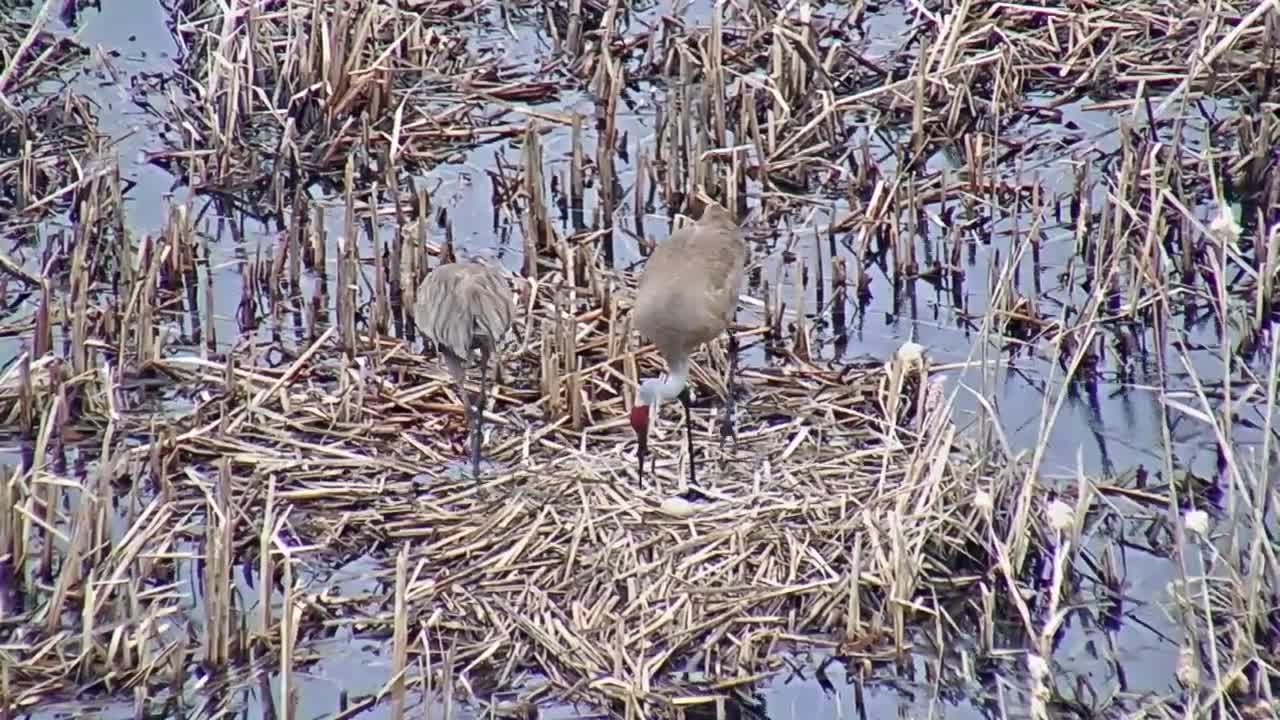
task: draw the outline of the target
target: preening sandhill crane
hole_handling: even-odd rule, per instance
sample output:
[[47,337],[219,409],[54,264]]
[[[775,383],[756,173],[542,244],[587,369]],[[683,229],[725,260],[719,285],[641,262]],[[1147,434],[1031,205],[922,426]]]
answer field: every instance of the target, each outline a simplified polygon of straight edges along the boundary
[[696,485],[688,391],[689,355],[724,331],[728,333],[730,358],[729,387],[721,432],[722,437],[732,432],[733,393],[732,382],[736,369],[736,342],[730,328],[735,315],[742,286],[747,249],[743,236],[729,211],[700,191],[696,197],[705,204],[699,221],[676,230],[667,241],[658,244],[647,261],[640,280],[633,312],[634,325],[642,335],[652,341],[669,368],[663,379],[649,379],[641,383],[629,420],[637,435],[639,476],[643,479],[650,416],[657,413],[660,403],[678,398],[684,407],[690,483]]
[[[419,287],[414,308],[414,319],[421,332],[436,344],[457,384],[463,402],[470,434],[473,477],[478,478],[484,407],[487,390],[487,366],[499,342],[511,326],[514,308],[510,290],[502,272],[478,261],[459,261],[440,266],[429,272]],[[473,408],[465,388],[466,371],[473,349],[479,351],[480,391]]]

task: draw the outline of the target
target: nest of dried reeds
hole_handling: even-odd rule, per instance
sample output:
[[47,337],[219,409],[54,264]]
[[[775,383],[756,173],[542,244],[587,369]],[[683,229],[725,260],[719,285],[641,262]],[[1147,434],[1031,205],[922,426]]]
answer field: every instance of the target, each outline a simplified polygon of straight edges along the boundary
[[[249,347],[216,364],[187,354],[153,358],[133,370],[163,394],[178,388],[193,403],[188,412],[145,429],[153,439],[127,450],[110,439],[133,424],[117,413],[122,390],[115,370],[71,376],[52,356],[15,365],[0,381],[6,416],[34,427],[35,467],[44,467],[77,432],[64,423],[71,402],[80,421],[105,432],[103,471],[87,488],[40,472],[10,477],[7,500],[74,531],[66,540],[42,539],[16,553],[44,552],[69,542],[68,560],[48,576],[62,607],[95,616],[122,602],[136,611],[78,634],[35,634],[5,647],[32,681],[112,663],[119,684],[141,683],[160,657],[173,657],[175,560],[194,542],[204,560],[202,586],[209,612],[206,659],[224,663],[263,641],[286,653],[319,617],[388,632],[398,623],[449,658],[464,687],[510,687],[534,672],[550,682],[529,697],[618,702],[653,708],[688,701],[690,690],[672,674],[697,666],[710,684],[748,682],[777,667],[779,650],[804,642],[852,653],[901,643],[906,622],[983,578],[994,560],[984,551],[989,533],[1008,534],[1008,520],[973,502],[976,492],[1006,494],[1012,474],[990,471],[964,450],[919,348],[908,347],[883,368],[823,368],[803,363],[741,373],[737,441],[720,446],[707,407],[694,416],[700,498],[678,497],[686,461],[679,432],[654,438],[658,480],[641,486],[634,475],[634,441],[624,419],[635,376],[657,370],[656,354],[615,328],[627,312],[571,311],[552,281],[526,297],[523,328],[505,356],[505,380],[494,392],[485,455],[499,464],[477,484],[454,468],[465,438],[462,407],[441,364],[398,340],[358,336],[355,351],[342,347],[340,330],[325,331],[289,363],[267,363]],[[357,555],[378,561],[368,580],[393,586],[397,554],[402,555],[400,591],[303,592],[296,578]],[[283,617],[271,582],[262,583],[257,630],[232,628],[231,568],[242,562],[285,585]],[[95,520],[120,492],[131,507],[123,543],[109,543]],[[715,352],[696,364],[693,377],[706,389],[719,381]],[[538,371],[568,346],[574,348],[574,373]],[[63,493],[78,497],[73,518],[60,519]],[[111,566],[133,578],[129,585],[106,582]],[[17,683],[33,698],[52,686]],[[106,565],[92,554],[113,546]],[[108,639],[123,632],[127,653]]]

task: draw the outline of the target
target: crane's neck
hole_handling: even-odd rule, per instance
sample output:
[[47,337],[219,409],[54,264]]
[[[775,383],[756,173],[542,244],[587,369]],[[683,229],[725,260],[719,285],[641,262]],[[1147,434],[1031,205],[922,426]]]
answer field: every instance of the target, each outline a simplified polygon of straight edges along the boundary
[[676,399],[687,384],[689,367],[688,358],[669,361],[669,372],[663,379],[650,379],[643,382],[640,386],[638,393],[638,404],[649,405],[655,414],[661,402]]

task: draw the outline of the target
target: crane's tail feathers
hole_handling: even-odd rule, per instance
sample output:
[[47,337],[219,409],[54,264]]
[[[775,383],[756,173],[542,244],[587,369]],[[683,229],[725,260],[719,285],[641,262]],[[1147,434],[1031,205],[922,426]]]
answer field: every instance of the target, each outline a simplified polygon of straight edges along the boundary
[[511,325],[513,313],[510,291],[501,275],[494,272],[449,273],[437,270],[424,282],[414,309],[415,320],[425,335],[460,358],[467,358],[472,348],[486,341],[495,346]]

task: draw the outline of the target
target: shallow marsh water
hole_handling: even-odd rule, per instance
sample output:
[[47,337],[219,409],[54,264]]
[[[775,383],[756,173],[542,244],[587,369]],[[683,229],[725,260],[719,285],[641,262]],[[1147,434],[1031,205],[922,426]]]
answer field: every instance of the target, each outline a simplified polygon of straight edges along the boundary
[[[58,27],[95,51],[71,82],[97,102],[102,131],[116,139],[123,174],[133,183],[126,197],[129,227],[136,235],[160,233],[172,202],[204,203],[163,170],[145,161],[146,153],[162,149],[154,121],[128,98],[129,79],[145,73],[171,73],[175,68],[166,11],[155,2],[123,3],[104,0],[104,10],[82,10],[77,28]],[[1072,614],[1055,660],[1102,696],[1109,688],[1137,694],[1170,692],[1178,650],[1178,630],[1157,600],[1173,576],[1168,560],[1125,541],[1134,528],[1117,528],[1114,536],[1092,538],[1097,547],[1116,543],[1127,571],[1124,602],[1116,618],[1101,604]],[[1008,257],[1016,221],[1011,218],[994,223],[991,244],[976,243],[968,257],[962,309],[954,306],[948,293],[923,281],[914,282],[914,296],[893,298],[888,277],[873,269],[873,297],[862,317],[852,315],[845,358],[862,355],[883,359],[906,340],[925,344],[934,362],[961,363],[972,358],[974,332],[963,317],[982,315],[988,303],[986,278],[997,254]],[[918,653],[904,672],[880,667],[863,691],[861,713],[842,671],[828,672],[835,692],[823,691],[807,666],[793,680],[773,682],[763,693],[771,718],[915,717],[978,718],[996,715],[983,701],[1001,686],[999,678],[988,688],[953,687],[952,656],[933,659]],[[1049,436],[1043,468],[1047,476],[1072,485],[1077,472],[1119,475],[1160,464],[1162,437],[1156,397],[1147,381],[1120,382],[1104,367],[1095,398],[1079,394],[1069,399]],[[423,174],[418,182],[430,189],[434,204],[448,209],[461,252],[497,255],[512,271],[520,268],[519,222],[507,215],[499,221],[512,229],[508,248],[495,245],[489,171],[497,153],[509,164],[519,163],[519,150],[506,140],[479,146]],[[388,647],[345,631],[299,650],[320,659],[303,672],[299,717],[318,717],[336,711],[342,690],[354,696],[379,690],[391,674]],[[1087,101],[1060,108],[1070,131],[1057,124],[1021,129],[1029,139],[1047,131],[1056,141],[1028,158],[1047,187],[1069,195],[1078,156],[1105,158],[1116,151],[1120,112],[1089,111]],[[1014,449],[1031,450],[1037,441],[1046,395],[1055,396],[1062,376],[1052,357],[1023,355],[997,371],[991,401]],[[244,232],[238,241],[206,219],[215,255],[213,279],[218,343],[227,347],[241,340],[235,312],[242,294],[240,264],[273,246],[276,231],[249,218],[227,218]],[[1079,305],[1057,278],[1074,261],[1073,228],[1067,222],[1046,228],[1039,269],[1027,257],[1020,268],[1024,293],[1033,283],[1042,302]],[[496,12],[488,13],[476,41],[504,48],[513,61],[538,62],[553,52],[536,15],[502,21]],[[847,214],[847,205],[826,202],[808,219],[788,229],[800,255],[813,269],[831,261],[817,241],[832,219]],[[655,110],[664,92],[652,87],[633,96],[635,111],[619,114],[619,129],[633,149],[653,143]],[[1175,435],[1175,455],[1186,470],[1206,478],[1216,475],[1213,437],[1198,431]],[[865,52],[874,57],[879,46],[894,45],[910,14],[895,5],[873,16]],[[958,417],[979,412],[984,384],[979,370],[946,372],[949,390],[958,386]],[[1206,377],[1219,377],[1217,332],[1206,320],[1182,334],[1187,342],[1211,348],[1193,355]],[[570,133],[557,125],[543,140],[548,175],[567,175]],[[265,716],[261,685],[250,683],[224,696],[247,717]],[[634,231],[623,219],[616,239],[620,267],[640,257]],[[316,590],[332,583],[361,581],[358,559],[348,567],[309,578]],[[670,225],[665,213],[645,215],[643,233],[664,238]],[[709,5],[704,1],[680,5],[686,23],[706,22]],[[62,707],[40,708],[33,717],[71,717],[87,709],[74,702]],[[830,330],[821,334],[817,360],[839,360]],[[795,272],[775,262],[769,268],[791,298]],[[594,113],[593,101],[585,96],[553,106],[558,110]],[[0,361],[6,364],[21,350],[20,338],[0,338]],[[879,137],[868,137],[888,172],[894,157]],[[545,711],[545,718],[576,717],[589,711],[566,706]],[[334,238],[341,230],[342,207],[334,204],[326,215]],[[101,708],[101,717],[132,717],[130,703]],[[739,314],[743,324],[760,321],[758,303]],[[655,18],[673,11],[667,2],[641,14]],[[632,167],[619,168],[624,188],[634,180]],[[756,350],[745,361],[760,364],[769,360]],[[390,717],[381,705],[362,717]],[[625,199],[617,216],[635,216]],[[938,155],[929,164],[943,167],[949,160]],[[816,302],[815,287],[808,287],[809,308]],[[1106,174],[1105,162],[1095,162],[1095,173]],[[255,597],[251,586],[241,585],[245,597]],[[189,706],[202,704],[195,692]]]

